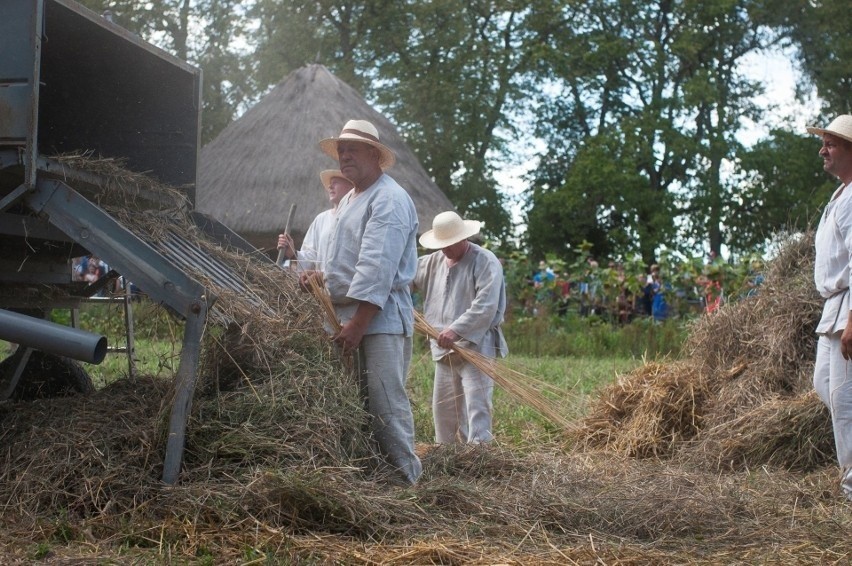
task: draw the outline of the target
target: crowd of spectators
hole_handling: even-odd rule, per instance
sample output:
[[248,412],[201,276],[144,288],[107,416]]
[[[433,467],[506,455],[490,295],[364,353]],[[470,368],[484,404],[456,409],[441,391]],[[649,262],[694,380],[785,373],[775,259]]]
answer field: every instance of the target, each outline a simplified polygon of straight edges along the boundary
[[638,260],[628,264],[610,260],[603,266],[592,256],[586,255],[573,265],[565,267],[564,262],[540,260],[536,269],[523,268],[530,263],[522,259],[514,267],[525,272],[522,279],[513,287],[513,295],[524,314],[536,316],[545,314],[566,315],[573,312],[581,316],[596,316],[617,324],[626,324],[637,318],[649,318],[657,322],[673,318],[714,312],[727,301],[754,294],[763,280],[761,261],[751,258],[739,264],[724,262],[712,253],[707,259],[698,258],[677,262],[669,262],[647,266]]

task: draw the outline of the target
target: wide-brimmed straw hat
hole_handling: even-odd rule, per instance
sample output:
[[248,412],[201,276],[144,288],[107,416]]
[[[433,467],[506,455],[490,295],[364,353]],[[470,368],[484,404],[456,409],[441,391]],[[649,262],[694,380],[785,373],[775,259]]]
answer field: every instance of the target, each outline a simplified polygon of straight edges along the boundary
[[334,159],[339,160],[337,148],[338,141],[356,141],[366,143],[378,149],[381,153],[379,164],[382,170],[386,170],[393,166],[395,162],[395,156],[391,149],[384,145],[380,142],[378,132],[374,125],[368,121],[364,120],[349,120],[344,126],[339,136],[335,138],[327,138],[320,141],[319,144],[322,150]]
[[447,211],[439,214],[433,219],[432,230],[425,233],[420,237],[419,242],[424,248],[431,249],[442,249],[471,237],[479,233],[481,226],[481,222],[470,220],[464,220],[456,213],[452,211]]
[[320,172],[320,178],[323,185],[327,190],[330,186],[333,178],[340,178],[346,180],[351,186],[352,182],[347,179],[342,173],[339,169],[328,169]]
[[806,128],[807,132],[812,134],[821,135],[828,133],[837,136],[846,140],[852,142],[852,115],[845,114],[837,116],[826,128],[811,126]]

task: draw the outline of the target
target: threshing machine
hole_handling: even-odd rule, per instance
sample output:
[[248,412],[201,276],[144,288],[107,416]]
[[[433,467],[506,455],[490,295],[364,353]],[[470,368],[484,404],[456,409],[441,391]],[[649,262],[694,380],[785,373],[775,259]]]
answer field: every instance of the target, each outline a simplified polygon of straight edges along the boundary
[[[197,375],[202,331],[213,296],[189,274],[204,269],[218,270],[188,242],[174,241],[166,248],[135,235],[98,205],[104,180],[98,174],[72,168],[54,156],[80,152],[120,160],[128,170],[144,173],[169,186],[182,187],[191,203],[194,199],[200,125],[200,71],[71,0],[1,0],[0,5],[0,338],[20,344],[27,353],[37,350],[97,363],[106,347],[103,337],[29,316],[59,308],[72,308],[97,290],[98,286],[72,281],[70,258],[92,253],[107,261],[109,266],[143,290],[153,301],[165,305],[186,322],[162,477],[165,483],[176,483],[182,459],[186,422]],[[203,231],[223,244],[251,251],[255,249],[222,224],[193,211],[192,218]],[[0,379],[0,394],[12,392],[29,358],[16,354],[15,363],[6,363]],[[164,205],[152,200],[150,207]]]

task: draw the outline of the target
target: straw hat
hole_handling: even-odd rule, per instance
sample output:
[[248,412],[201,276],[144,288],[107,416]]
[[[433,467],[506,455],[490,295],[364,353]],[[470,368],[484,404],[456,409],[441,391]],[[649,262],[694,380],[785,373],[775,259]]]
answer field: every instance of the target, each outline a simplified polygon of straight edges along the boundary
[[821,128],[810,126],[806,128],[807,132],[812,134],[821,135],[828,133],[837,136],[846,140],[852,142],[852,115],[845,114],[837,116],[826,128]]
[[392,167],[395,162],[395,156],[391,149],[381,143],[380,144],[378,132],[374,125],[368,121],[364,120],[349,120],[344,126],[339,137],[323,139],[319,143],[322,150],[334,159],[339,160],[337,149],[337,143],[340,141],[356,141],[366,143],[378,149],[381,155],[379,164],[383,171]]
[[340,170],[336,169],[328,169],[320,172],[320,178],[323,185],[327,190],[330,186],[333,178],[340,178],[346,180],[351,186],[352,182],[345,177]]
[[456,213],[452,211],[447,211],[439,214],[433,219],[432,230],[428,231],[421,236],[419,240],[420,244],[425,248],[430,249],[442,249],[468,238],[479,233],[481,226],[481,222],[470,220],[464,220]]

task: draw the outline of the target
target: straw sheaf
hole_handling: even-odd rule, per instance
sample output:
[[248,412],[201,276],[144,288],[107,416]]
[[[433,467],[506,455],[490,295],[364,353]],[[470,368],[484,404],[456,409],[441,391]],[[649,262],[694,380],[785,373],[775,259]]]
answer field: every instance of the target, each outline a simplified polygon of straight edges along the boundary
[[396,154],[397,163],[388,172],[410,195],[417,209],[421,233],[429,229],[433,217],[441,212],[454,209],[452,203],[428,175],[391,122],[367,104],[355,90],[331,74],[324,66],[315,64],[294,71],[242,116],[228,126],[200,151],[196,208],[211,215],[259,247],[274,247],[275,236],[282,231],[291,203],[298,205],[290,229],[298,246],[315,215],[329,208],[328,198],[318,178],[319,171],[336,167],[337,163],[320,150],[318,144],[321,139],[338,136],[343,125],[350,119],[366,119],[379,130],[380,140]]
[[[692,323],[683,358],[675,363],[647,363],[605,390],[584,421],[580,439],[589,448],[604,448],[639,457],[678,455],[723,466],[769,464],[796,469],[809,469],[826,463],[825,454],[832,452],[825,435],[831,424],[828,413],[817,408],[810,395],[816,338],[814,332],[823,301],[813,288],[813,233],[786,240],[778,256],[768,265],[765,280],[755,295],[730,303]],[[785,419],[796,432],[783,429]]]
[[[496,359],[488,357],[478,352],[454,344],[451,349],[464,360],[492,379],[499,386],[519,402],[535,410],[559,429],[567,432],[575,430],[575,425],[567,419],[554,401],[545,396],[544,392],[553,390],[548,385],[535,378],[506,366]],[[437,340],[439,333],[419,312],[415,311],[415,329],[428,338]]]

